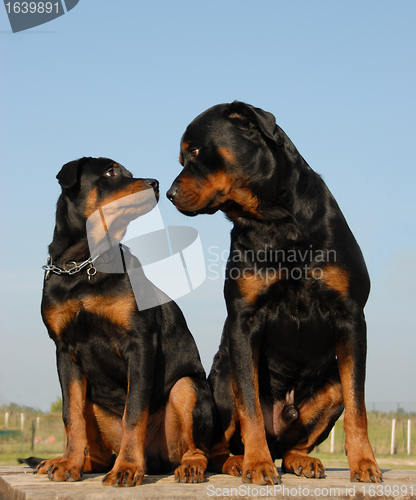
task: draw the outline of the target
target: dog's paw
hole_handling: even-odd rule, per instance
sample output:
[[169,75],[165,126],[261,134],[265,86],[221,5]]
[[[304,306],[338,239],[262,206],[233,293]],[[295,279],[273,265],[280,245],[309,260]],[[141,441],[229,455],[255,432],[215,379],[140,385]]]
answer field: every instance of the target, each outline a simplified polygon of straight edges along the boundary
[[132,487],[136,486],[141,485],[145,474],[145,470],[144,466],[135,465],[134,463],[123,463],[116,466],[107,474],[103,478],[102,482],[105,486],[126,487]]
[[350,467],[350,475],[351,481],[356,482],[372,482],[377,483],[382,482],[382,474],[377,464],[374,460],[370,459],[361,459],[355,464]]
[[252,462],[245,460],[243,467],[242,478],[243,482],[254,483],[254,484],[265,485],[269,484],[272,485],[276,485],[282,483],[277,469],[272,461],[268,462]]
[[196,461],[185,461],[178,467],[176,469],[174,473],[175,481],[183,483],[200,483],[204,482],[205,478],[205,474],[206,464],[200,464]]
[[33,470],[33,474],[49,474],[48,469],[55,464],[61,462],[63,459],[63,457],[57,457],[57,458],[45,460],[41,461]]
[[78,464],[74,461],[70,459],[63,459],[62,457],[43,461],[34,469],[33,474],[47,474],[49,479],[53,481],[77,481],[81,478],[83,473],[82,466]]
[[222,473],[228,474],[232,476],[236,476],[241,477],[243,469],[244,457],[243,455],[238,455],[234,456],[231,456],[227,459],[222,468]]
[[325,469],[321,461],[312,457],[302,454],[290,453],[283,458],[282,465],[282,469],[286,472],[296,474],[294,475],[310,478],[320,479],[325,477]]

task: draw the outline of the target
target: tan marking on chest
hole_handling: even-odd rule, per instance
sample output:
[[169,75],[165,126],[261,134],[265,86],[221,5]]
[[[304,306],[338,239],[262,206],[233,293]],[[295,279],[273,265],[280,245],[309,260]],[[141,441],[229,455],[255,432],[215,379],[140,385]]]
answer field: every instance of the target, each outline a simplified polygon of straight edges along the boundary
[[285,273],[272,269],[268,271],[265,270],[262,274],[256,274],[249,272],[245,272],[239,277],[237,281],[241,295],[249,305],[253,305],[260,294],[267,288],[281,279],[285,279]]
[[330,288],[339,292],[341,296],[345,296],[348,292],[349,286],[349,276],[348,272],[338,267],[334,266],[326,266],[323,270],[322,281]]
[[133,295],[129,295],[124,297],[110,296],[98,297],[90,296],[82,300],[83,308],[87,311],[105,318],[114,324],[123,328],[129,328],[131,317],[133,313],[137,308],[135,299]]
[[87,296],[81,300],[76,299],[72,299],[53,305],[46,310],[44,315],[46,323],[49,327],[56,335],[60,335],[63,329],[72,321],[73,321],[78,313],[83,310],[100,317],[104,318],[113,324],[124,329],[129,329],[132,315],[137,308],[134,296],[130,295],[124,297],[110,296]]
[[80,308],[78,299],[69,299],[69,300],[56,304],[50,307],[45,311],[44,316],[45,321],[49,328],[58,336],[67,324],[73,320]]

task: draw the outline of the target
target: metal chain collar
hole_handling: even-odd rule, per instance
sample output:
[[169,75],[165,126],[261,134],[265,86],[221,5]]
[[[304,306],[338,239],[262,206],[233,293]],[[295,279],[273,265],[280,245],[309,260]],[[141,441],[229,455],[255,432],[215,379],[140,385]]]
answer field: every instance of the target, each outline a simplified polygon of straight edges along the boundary
[[[50,272],[59,275],[65,274],[69,275],[73,275],[79,272],[88,266],[87,272],[89,280],[95,275],[97,271],[93,264],[98,257],[99,256],[93,257],[95,258],[90,257],[85,261],[79,264],[75,261],[71,261],[64,263],[64,269],[54,265],[51,257],[48,257],[47,264],[41,267],[45,270],[45,279],[48,280],[50,276]],[[68,269],[67,268],[68,265],[74,265]]]

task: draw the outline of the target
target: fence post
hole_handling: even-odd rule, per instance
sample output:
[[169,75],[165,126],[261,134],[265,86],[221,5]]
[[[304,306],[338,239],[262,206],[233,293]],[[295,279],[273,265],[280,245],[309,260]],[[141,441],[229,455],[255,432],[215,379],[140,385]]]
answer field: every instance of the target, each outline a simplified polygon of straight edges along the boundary
[[35,422],[36,421],[32,420],[31,429],[31,450],[33,453],[34,449],[34,445],[35,429]]
[[334,426],[331,431],[331,436],[330,449],[330,453],[334,453],[335,437],[335,426]]
[[5,429],[8,429],[9,423],[9,412],[6,412],[5,415]]
[[412,420],[408,419],[407,426],[407,454],[410,455],[411,453],[411,421]]
[[21,423],[21,431],[23,435],[24,432],[24,413],[21,413],[20,417]]
[[40,417],[38,416],[36,420],[36,429],[38,433],[40,429]]
[[391,440],[391,449],[390,454],[393,455],[395,450],[394,449],[395,437],[396,419],[393,419],[392,422]]

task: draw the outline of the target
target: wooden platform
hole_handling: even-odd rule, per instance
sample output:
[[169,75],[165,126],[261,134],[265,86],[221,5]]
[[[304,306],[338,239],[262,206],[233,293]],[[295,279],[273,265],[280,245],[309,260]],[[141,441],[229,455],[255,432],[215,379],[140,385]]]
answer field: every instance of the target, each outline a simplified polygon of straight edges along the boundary
[[296,477],[290,474],[282,474],[282,484],[275,487],[259,486],[242,483],[241,479],[224,475],[208,474],[206,482],[199,484],[176,484],[171,476],[146,476],[142,485],[134,488],[121,488],[105,487],[101,484],[102,474],[86,474],[81,481],[73,483],[56,483],[49,480],[46,475],[33,475],[30,468],[22,466],[0,467],[0,500],[90,500],[101,499],[105,500],[156,499],[243,499],[247,498],[318,499],[353,499],[382,498],[399,500],[416,498],[416,471],[396,470],[383,470],[384,482],[379,484],[350,483],[348,469],[329,468],[325,479],[316,480]]

